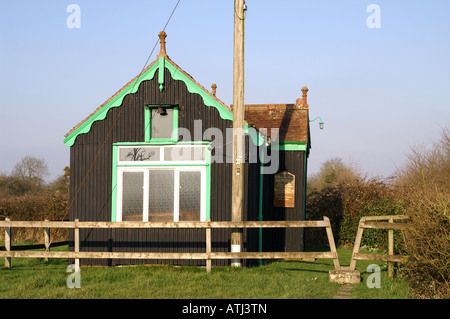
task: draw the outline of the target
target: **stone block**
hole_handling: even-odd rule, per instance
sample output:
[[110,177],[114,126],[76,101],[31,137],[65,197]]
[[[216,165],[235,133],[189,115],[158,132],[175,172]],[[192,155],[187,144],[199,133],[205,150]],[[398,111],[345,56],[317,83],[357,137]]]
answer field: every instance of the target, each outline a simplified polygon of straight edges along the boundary
[[329,281],[331,282],[335,282],[341,284],[355,284],[361,282],[360,272],[356,270],[342,269],[340,270],[330,270],[329,273]]

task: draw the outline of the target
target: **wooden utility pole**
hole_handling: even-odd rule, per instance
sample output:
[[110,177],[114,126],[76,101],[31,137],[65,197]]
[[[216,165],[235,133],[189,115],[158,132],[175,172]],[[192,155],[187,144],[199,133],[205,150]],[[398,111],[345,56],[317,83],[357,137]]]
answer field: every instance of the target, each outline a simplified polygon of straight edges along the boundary
[[[245,6],[245,0],[235,0],[234,5],[234,56],[233,79],[233,160],[232,169],[233,173],[232,178],[232,221],[242,221],[243,194],[244,180],[244,87],[244,38]],[[242,229],[233,228],[231,235],[231,252],[241,252],[242,242]],[[230,266],[241,267],[241,263],[240,259],[233,259]]]

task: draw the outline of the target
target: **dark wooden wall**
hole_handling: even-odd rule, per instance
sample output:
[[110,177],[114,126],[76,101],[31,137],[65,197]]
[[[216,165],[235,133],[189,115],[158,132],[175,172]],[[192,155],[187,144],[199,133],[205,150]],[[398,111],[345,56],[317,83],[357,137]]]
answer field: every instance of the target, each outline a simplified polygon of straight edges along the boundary
[[[264,220],[293,220],[304,220],[304,207],[305,203],[304,198],[305,194],[304,175],[306,174],[305,169],[305,152],[301,151],[279,151],[279,160],[280,166],[277,172],[287,171],[295,175],[295,190],[296,194],[295,201],[295,207],[291,208],[279,207],[273,207],[273,199],[274,175],[264,175],[263,214]],[[299,251],[303,251],[303,237],[304,229],[300,228],[292,228],[290,229],[264,229],[263,234],[263,251],[288,251],[292,252]]]
[[[232,121],[222,119],[216,109],[205,105],[200,95],[189,93],[184,82],[173,80],[169,71],[165,70],[165,89],[160,93],[157,72],[152,80],[142,82],[137,92],[129,96],[113,130],[82,186],[80,187],[107,135],[118,115],[121,107],[110,109],[104,120],[94,122],[89,133],[79,135],[70,151],[71,182],[70,195],[71,200],[76,196],[70,212],[70,220],[77,218],[81,221],[111,221],[112,167],[112,143],[121,142],[144,142],[144,105],[179,105],[179,127],[187,128],[194,139],[194,120],[201,119],[203,126],[202,133],[206,128],[215,127],[225,133],[226,129],[232,127]],[[80,230],[81,251],[178,252],[205,252],[205,230],[155,229],[151,230],[125,229]],[[231,163],[213,163],[211,169],[211,220],[218,221],[231,220]],[[246,190],[243,216],[245,220],[257,220],[258,213],[259,179],[259,163],[246,164]],[[163,263],[199,265],[205,262],[194,260],[123,260],[81,259],[81,265],[107,265],[141,263]],[[215,229],[212,233],[213,242],[212,247],[213,251],[230,251],[230,230]],[[244,250],[257,251],[258,246],[256,230],[245,231]],[[229,261],[213,261],[213,265],[227,265]]]

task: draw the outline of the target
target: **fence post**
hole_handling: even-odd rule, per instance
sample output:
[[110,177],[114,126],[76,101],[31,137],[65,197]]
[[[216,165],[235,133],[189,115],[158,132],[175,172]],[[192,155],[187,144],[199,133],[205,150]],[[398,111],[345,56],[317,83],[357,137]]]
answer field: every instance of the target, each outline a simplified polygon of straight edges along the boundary
[[[44,238],[45,250],[46,252],[50,251],[50,229],[47,227],[45,227],[44,230]],[[46,258],[45,256],[44,261],[48,261],[49,260],[47,256]],[[45,222],[47,222],[50,220],[46,219],[45,218]]]
[[207,273],[210,273],[212,268],[210,256],[211,250],[211,228],[209,222],[210,222],[210,218],[206,221],[208,222],[208,226],[206,229],[206,252],[208,256],[208,257],[206,260],[206,267]]
[[355,270],[356,266],[356,259],[354,258],[355,256],[359,251],[359,250],[361,243],[363,232],[363,227],[362,227],[366,219],[365,217],[362,217],[360,220],[356,236],[354,244],[354,248],[353,250],[352,257],[350,265],[350,270]]
[[335,270],[340,270],[340,263],[338,258],[337,251],[333,235],[330,221],[328,217],[324,216],[324,219],[327,224],[326,229],[326,231],[330,247],[331,252],[333,252],[334,253],[336,257],[333,260],[335,268]]
[[[389,256],[392,256],[394,253],[394,232],[391,228],[391,230],[388,230],[388,252]],[[388,273],[390,278],[393,278],[394,274],[394,266],[393,262],[388,262]],[[389,220],[389,223],[393,223],[393,219],[391,217]]]
[[[5,250],[7,251],[11,251],[11,228],[9,227],[5,227]],[[7,268],[11,268],[11,257],[5,257],[5,267]],[[10,219],[9,218],[5,218],[5,221],[10,221]]]
[[[80,243],[79,230],[78,225],[79,219],[75,219],[74,236],[74,250],[77,254],[80,250]],[[80,261],[79,258],[75,258],[75,263],[78,267],[80,265]]]

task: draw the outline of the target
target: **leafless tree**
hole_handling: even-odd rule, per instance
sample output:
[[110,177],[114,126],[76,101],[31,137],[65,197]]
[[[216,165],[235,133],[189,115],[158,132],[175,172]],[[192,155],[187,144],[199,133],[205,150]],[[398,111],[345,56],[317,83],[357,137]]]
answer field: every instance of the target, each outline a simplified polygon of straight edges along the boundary
[[31,156],[24,156],[14,167],[11,175],[16,176],[25,180],[34,181],[38,184],[42,184],[44,177],[49,176],[49,170],[47,165],[44,159],[39,159],[35,157]]

